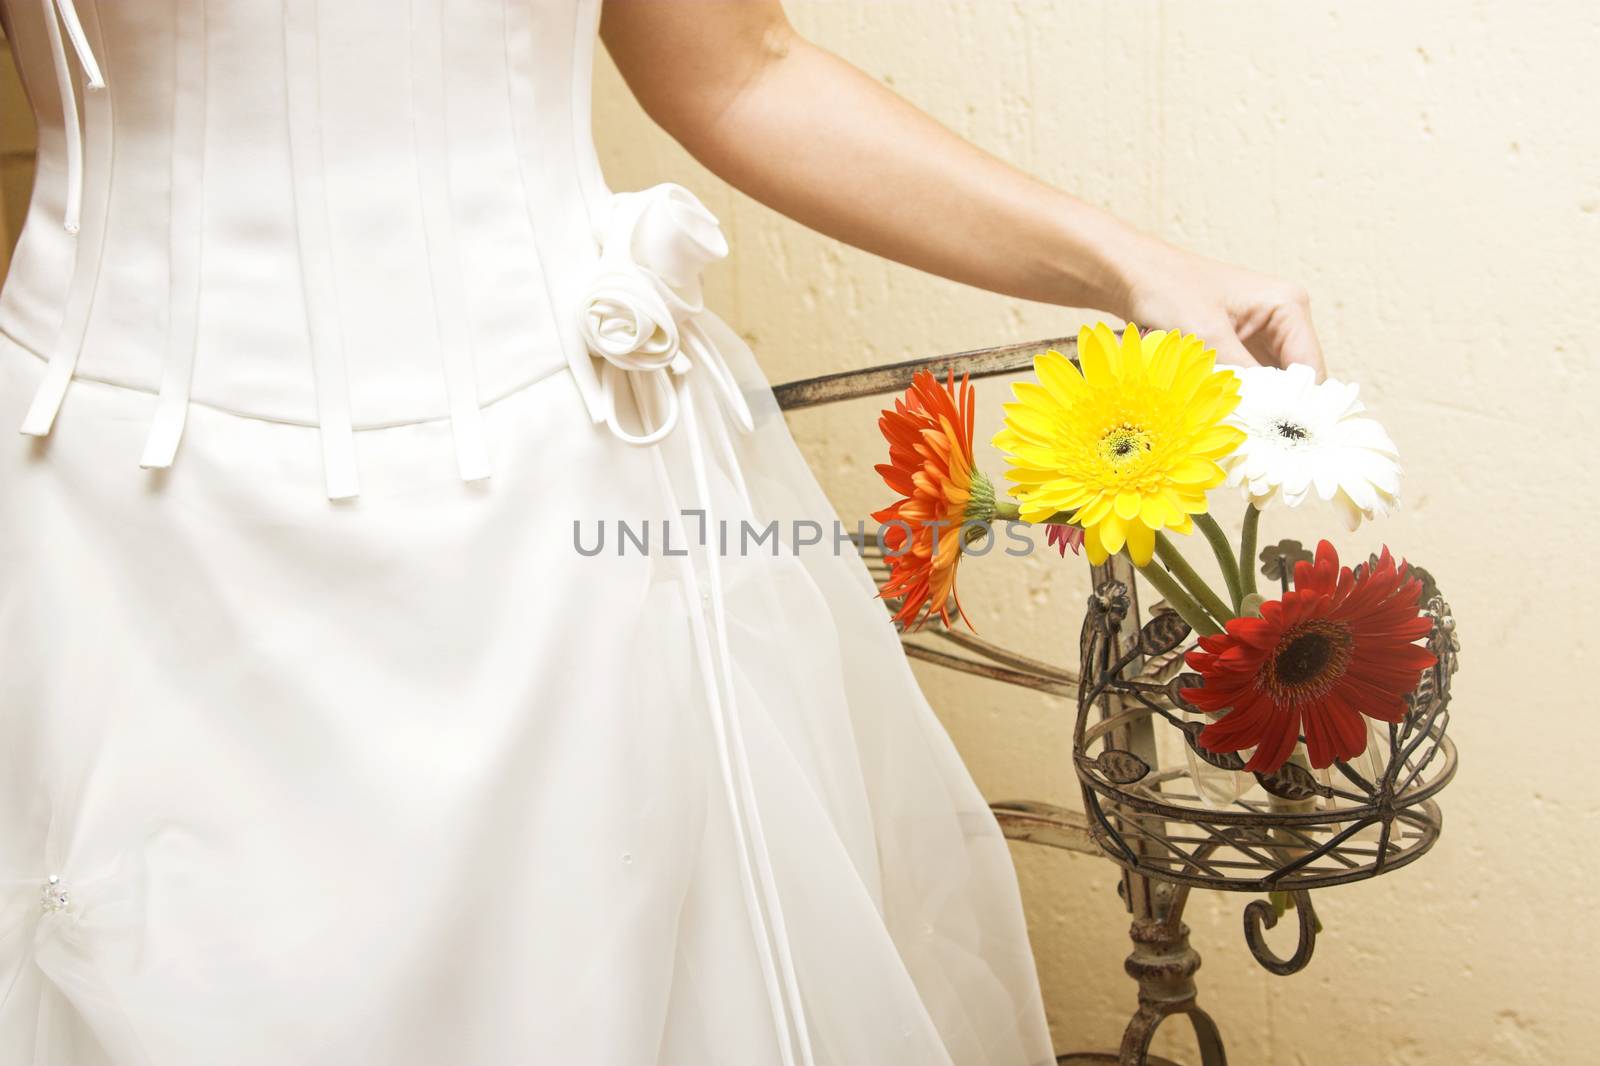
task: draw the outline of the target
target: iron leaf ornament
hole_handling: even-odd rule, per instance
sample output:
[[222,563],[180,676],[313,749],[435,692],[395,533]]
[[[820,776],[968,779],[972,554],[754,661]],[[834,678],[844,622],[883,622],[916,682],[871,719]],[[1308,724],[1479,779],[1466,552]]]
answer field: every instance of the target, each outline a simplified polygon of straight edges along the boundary
[[1109,781],[1118,785],[1131,785],[1148,776],[1151,770],[1150,765],[1134,753],[1118,749],[1108,749],[1101,752],[1093,761],[1094,768]]
[[1164,610],[1158,605],[1152,612],[1152,616],[1140,631],[1140,649],[1147,657],[1159,657],[1177,649],[1192,632],[1191,626],[1176,612],[1169,608]]
[[1279,581],[1282,587],[1286,592],[1291,582],[1295,565],[1300,561],[1312,562],[1315,555],[1296,539],[1285,539],[1273,545],[1269,545],[1260,550],[1259,559],[1263,576],[1271,580]]

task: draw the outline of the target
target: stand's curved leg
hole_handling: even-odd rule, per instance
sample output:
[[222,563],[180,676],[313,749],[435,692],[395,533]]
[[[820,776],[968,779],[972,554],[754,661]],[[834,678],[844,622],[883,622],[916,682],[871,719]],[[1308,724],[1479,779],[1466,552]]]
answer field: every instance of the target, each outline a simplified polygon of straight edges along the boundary
[[1268,971],[1281,976],[1297,973],[1308,965],[1315,949],[1317,920],[1307,891],[1291,892],[1298,921],[1298,939],[1294,953],[1287,959],[1278,956],[1265,941],[1264,930],[1273,928],[1278,923],[1278,915],[1269,901],[1257,899],[1246,906],[1244,913],[1244,929],[1247,943],[1253,956]]
[[1218,1028],[1208,1014],[1197,1006],[1183,1010],[1171,1010],[1155,1005],[1142,1005],[1133,1017],[1124,1033],[1117,1061],[1118,1066],[1152,1066],[1156,1060],[1151,1059],[1149,1053],[1155,1032],[1166,1019],[1175,1013],[1187,1014],[1193,1028],[1200,1056],[1200,1066],[1227,1066],[1227,1057]]
[[1150,1048],[1155,1032],[1168,1015],[1164,1009],[1142,1004],[1124,1031],[1118,1058],[1118,1066],[1146,1066]]
[[1187,1012],[1194,1030],[1201,1059],[1201,1066],[1227,1066],[1227,1057],[1220,1033],[1215,1023],[1208,1013],[1197,1007]]

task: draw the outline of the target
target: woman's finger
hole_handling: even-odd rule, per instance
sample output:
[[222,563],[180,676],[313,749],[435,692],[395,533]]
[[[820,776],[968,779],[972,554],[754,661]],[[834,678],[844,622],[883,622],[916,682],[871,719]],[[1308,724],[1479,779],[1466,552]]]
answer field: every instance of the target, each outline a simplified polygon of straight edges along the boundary
[[1217,351],[1217,364],[1236,366],[1246,368],[1263,364],[1245,345],[1230,326],[1201,335]]
[[1275,324],[1277,364],[1284,367],[1294,364],[1303,364],[1311,367],[1320,381],[1325,375],[1326,371],[1323,354],[1318,337],[1312,324],[1308,306],[1300,303],[1284,310]]

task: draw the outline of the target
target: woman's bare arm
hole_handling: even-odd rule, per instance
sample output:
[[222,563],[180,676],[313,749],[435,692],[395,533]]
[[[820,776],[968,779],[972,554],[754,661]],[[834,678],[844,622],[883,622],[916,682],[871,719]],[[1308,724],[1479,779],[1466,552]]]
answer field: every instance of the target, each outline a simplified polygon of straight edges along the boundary
[[1205,336],[1228,362],[1308,363],[1321,371],[1322,358],[1302,289],[1189,253],[1138,232],[1099,209],[1039,181],[963,140],[855,68],[796,34],[776,0],[606,0],[602,38],[644,110],[709,169],[749,195],[813,229],[905,264],[992,291],[1067,306],[1096,308],[1145,325],[1182,328]]

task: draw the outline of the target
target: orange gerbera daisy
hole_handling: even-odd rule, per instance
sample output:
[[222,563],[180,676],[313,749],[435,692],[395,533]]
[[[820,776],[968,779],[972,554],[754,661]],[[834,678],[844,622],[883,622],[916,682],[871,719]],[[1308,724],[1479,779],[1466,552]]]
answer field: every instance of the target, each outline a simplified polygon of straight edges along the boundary
[[1432,620],[1418,611],[1422,582],[1384,550],[1376,565],[1342,569],[1332,544],[1321,541],[1314,561],[1301,561],[1295,566],[1293,591],[1262,605],[1260,616],[1229,619],[1225,633],[1201,638],[1186,660],[1204,678],[1202,687],[1183,689],[1180,695],[1204,712],[1227,712],[1200,732],[1199,745],[1214,753],[1256,748],[1245,769],[1269,773],[1286,763],[1303,733],[1312,767],[1320,768],[1358,756],[1367,746],[1366,717],[1389,723],[1401,721],[1407,710],[1406,696],[1417,687],[1421,671],[1435,664],[1435,655],[1413,643],[1431,632]]
[[981,536],[981,529],[963,526],[967,521],[989,522],[996,512],[992,484],[973,466],[974,392],[965,376],[957,386],[952,372],[943,386],[932,372],[922,371],[892,409],[883,411],[878,424],[889,445],[889,462],[875,467],[888,486],[903,498],[871,516],[881,525],[881,538],[892,573],[880,590],[884,599],[900,598],[894,621],[913,629],[937,615],[947,627],[952,623],[951,607],[970,626],[955,595],[956,572],[967,535]]

